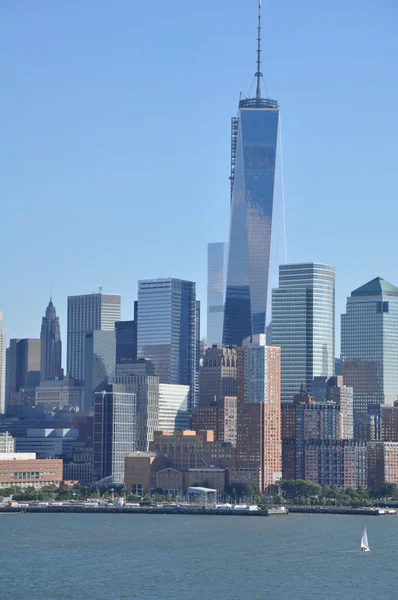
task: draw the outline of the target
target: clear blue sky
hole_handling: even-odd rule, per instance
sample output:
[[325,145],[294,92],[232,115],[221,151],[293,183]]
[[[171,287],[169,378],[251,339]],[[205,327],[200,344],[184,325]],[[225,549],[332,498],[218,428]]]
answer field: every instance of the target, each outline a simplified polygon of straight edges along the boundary
[[[138,279],[172,276],[196,281],[205,317],[206,293],[206,243],[227,239],[229,216],[230,117],[236,114],[239,92],[249,93],[255,66],[257,0],[178,0],[143,2],[136,0],[37,0],[0,1],[0,139],[1,257],[0,302],[7,337],[38,337],[52,281],[54,303],[60,316],[66,350],[66,295],[88,293],[102,286],[105,291],[122,293],[123,318],[131,318]],[[268,91],[281,104],[289,262],[318,261],[334,263],[337,273],[337,325],[349,291],[378,275],[398,284],[397,238],[398,40],[398,6],[396,0],[301,0],[263,1],[264,27],[263,70]]]

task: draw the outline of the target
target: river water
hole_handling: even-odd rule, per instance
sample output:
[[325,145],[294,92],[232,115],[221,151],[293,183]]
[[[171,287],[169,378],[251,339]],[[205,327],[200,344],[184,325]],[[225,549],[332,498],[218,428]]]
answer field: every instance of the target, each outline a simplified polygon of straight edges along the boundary
[[[385,517],[294,515],[264,518],[257,517],[195,516],[166,515],[40,514],[10,515],[0,514],[1,541],[0,548],[0,600],[97,600],[146,599],[207,600],[304,600],[321,598],[325,600],[392,600],[398,598],[398,517]],[[360,552],[360,537],[366,524],[371,550],[368,554]]]

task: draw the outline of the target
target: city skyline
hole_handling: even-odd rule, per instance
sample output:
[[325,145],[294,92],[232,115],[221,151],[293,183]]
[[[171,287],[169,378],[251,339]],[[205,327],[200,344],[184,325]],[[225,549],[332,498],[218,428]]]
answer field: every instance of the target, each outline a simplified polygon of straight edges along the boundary
[[[186,162],[180,172],[182,189],[170,186],[172,180],[159,178],[173,212],[182,216],[173,223],[166,219],[161,205],[154,200],[161,217],[146,242],[142,239],[149,216],[141,206],[150,205],[147,191],[143,196],[149,201],[138,206],[131,198],[138,197],[143,183],[124,177],[116,190],[128,222],[129,204],[134,205],[134,217],[144,224],[133,243],[143,260],[132,264],[122,251],[126,230],[116,238],[114,250],[122,264],[113,272],[93,232],[100,227],[98,219],[108,200],[109,187],[105,183],[100,190],[95,184],[98,174],[131,173],[131,163],[144,174],[149,169],[153,143],[137,156],[126,138],[121,138],[126,157],[106,155],[93,155],[83,160],[76,139],[86,147],[95,141],[97,117],[105,118],[100,92],[93,104],[88,85],[99,86],[98,74],[85,50],[86,39],[77,38],[73,54],[64,59],[64,51],[69,45],[73,11],[65,9],[62,27],[57,20],[61,7],[52,7],[45,22],[32,13],[29,23],[39,37],[33,53],[20,41],[15,61],[20,84],[10,82],[8,98],[1,98],[3,111],[10,116],[4,132],[8,144],[5,164],[9,165],[4,192],[8,202],[3,216],[5,233],[0,244],[10,244],[9,234],[18,226],[22,249],[34,225],[37,229],[36,252],[17,249],[7,262],[1,307],[6,338],[38,337],[42,306],[47,300],[45,291],[31,281],[32,273],[48,285],[53,281],[55,302],[61,322],[62,338],[66,341],[66,308],[64,299],[67,295],[87,293],[101,284],[108,290],[116,290],[125,298],[122,318],[131,319],[135,280],[166,275],[197,281],[198,298],[205,300],[205,248],[208,241],[227,238],[229,183],[229,114],[234,114],[239,87],[249,96],[248,65],[253,63],[256,2],[250,7],[236,0],[227,13],[210,2],[194,8],[194,21],[179,11],[181,2],[173,2],[154,17],[170,23],[176,14],[191,24],[189,45],[197,60],[195,75],[201,84],[198,90],[190,73],[188,77],[199,108],[216,82],[223,91],[212,102],[212,111],[196,111],[199,129],[203,132],[196,146],[190,143],[192,162]],[[397,124],[395,111],[397,87],[388,75],[396,41],[392,36],[393,15],[370,8],[365,14],[352,6],[344,12],[347,21],[336,23],[307,7],[300,13],[292,1],[282,8],[265,3],[264,69],[271,96],[276,96],[283,110],[285,180],[289,245],[288,263],[318,260],[335,264],[337,276],[337,315],[343,314],[345,298],[356,286],[378,274],[391,282],[398,281],[390,235],[379,236],[376,252],[369,253],[365,233],[369,230],[367,211],[375,192],[384,198],[385,211],[374,216],[373,228],[389,230],[394,220],[385,221],[386,210],[396,213],[389,190],[393,188],[394,147],[389,145],[389,135]],[[154,235],[158,240],[181,239],[176,233],[189,219],[182,203],[193,168],[197,177],[199,160],[202,181],[189,204],[195,224],[188,261],[177,242],[166,243],[154,269],[152,252],[147,252]],[[131,54],[115,40],[114,51],[121,59],[113,87],[127,86],[129,103],[111,114],[123,114],[123,123],[130,121],[136,137],[143,138],[135,114],[133,80],[126,80],[125,73],[131,71]],[[67,69],[62,78],[70,91],[62,119],[49,110],[42,113],[37,101],[52,102],[60,59]],[[176,134],[167,156],[177,156],[188,142],[183,136],[187,115],[178,107],[178,115],[165,94],[165,99]],[[47,228],[44,218],[50,198],[53,217],[64,223],[63,207],[67,204],[74,221],[73,240]],[[366,104],[359,100],[370,95],[375,81],[384,100],[383,114],[369,131]],[[340,231],[338,248],[332,235],[324,234],[319,215],[319,201],[321,206],[334,206],[327,214],[328,229]],[[77,138],[73,132],[79,105],[72,101],[76,94],[83,113],[93,110],[93,120],[86,119]],[[48,61],[36,84],[22,75],[43,60]],[[151,139],[158,117],[149,106],[146,120],[137,109]],[[344,85],[344,109],[333,102],[334,80]],[[34,256],[43,252],[40,240],[49,237],[54,251],[39,263]],[[18,269],[25,273],[24,287],[30,287],[29,312],[26,308],[21,283],[14,275]],[[214,24],[204,46],[198,34],[211,13]],[[162,69],[179,89],[179,63]],[[102,135],[110,137],[109,149],[120,147],[107,120]],[[54,55],[48,58],[40,41],[49,37],[53,40]],[[54,159],[60,153],[68,169],[68,184],[59,188],[58,181],[66,183],[64,170]],[[141,6],[137,9],[146,36],[149,11]],[[366,129],[366,138],[379,147],[378,155],[371,158],[363,137]],[[139,42],[145,49],[151,42],[139,33],[137,42],[129,36],[132,51]],[[19,98],[31,96],[37,99],[26,114]],[[41,222],[26,201],[36,198],[40,189],[41,200],[36,203]],[[92,77],[75,84],[74,78],[93,66]],[[142,67],[135,65],[135,77],[142,77],[149,64],[144,61]],[[168,37],[161,42],[173,53],[176,42]],[[6,14],[4,22],[12,32],[14,13]],[[298,48],[294,41],[298,26],[304,36]],[[124,281],[117,273],[131,269],[130,281]],[[349,251],[353,245],[361,252],[361,263]],[[37,160],[50,163],[50,178]],[[54,275],[61,266],[65,276],[54,282]],[[93,31],[92,49],[98,49],[99,39]],[[106,61],[101,70],[101,81],[111,65]],[[316,42],[322,49],[317,59],[312,50]],[[342,176],[330,179],[329,165]],[[6,29],[1,39],[14,47]],[[69,69],[82,56],[80,71]],[[24,180],[30,182],[28,195],[20,186]],[[374,43],[371,50],[366,42],[371,30]],[[21,36],[28,25],[22,18],[19,29]],[[89,214],[93,227],[81,226]],[[345,131],[343,148],[337,131]],[[89,251],[90,244],[96,247],[96,260]],[[227,55],[222,51],[227,40],[231,49]],[[22,203],[23,210],[16,212],[11,207]],[[347,44],[358,50],[350,57]],[[31,131],[31,138],[20,137],[26,130]],[[14,117],[22,123],[22,130],[15,126]],[[312,174],[310,187],[307,174],[310,164]],[[211,190],[203,195],[204,180]],[[219,69],[213,69],[215,56],[219,61]],[[54,138],[55,124],[62,134]],[[153,194],[163,198],[155,184]],[[339,12],[338,2],[329,17]],[[321,56],[325,69],[317,69]],[[104,17],[99,6],[98,15],[100,23]],[[312,236],[302,236],[303,226]],[[90,15],[82,9],[83,22]],[[51,38],[51,29],[57,32],[57,39]],[[274,21],[282,25],[275,28],[269,25]],[[46,134],[37,137],[38,127]],[[67,144],[56,145],[64,138]],[[77,260],[80,268],[71,267]],[[340,42],[336,51],[336,34]]]

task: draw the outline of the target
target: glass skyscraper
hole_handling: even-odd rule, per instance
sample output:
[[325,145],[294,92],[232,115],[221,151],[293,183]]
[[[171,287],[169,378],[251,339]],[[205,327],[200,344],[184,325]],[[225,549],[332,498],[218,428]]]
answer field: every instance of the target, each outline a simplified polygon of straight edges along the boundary
[[312,381],[317,376],[333,376],[335,365],[335,274],[334,267],[320,263],[280,265],[279,288],[272,291],[272,345],[281,347],[281,397],[283,402],[292,402],[295,395],[299,393],[302,383],[310,393]]
[[207,291],[207,346],[217,345],[222,344],[224,315],[225,291],[226,285],[228,244],[223,242],[208,243],[208,268]]
[[354,392],[354,426],[358,414],[366,414],[369,404],[392,404],[398,397],[398,288],[378,277],[352,292],[347,300],[346,313],[342,315],[341,328],[341,367],[345,385],[352,387]]
[[269,298],[273,278],[275,286],[278,266],[285,262],[285,238],[281,170],[279,105],[277,101],[262,98],[260,84],[262,76],[260,71],[261,41],[261,17],[259,12],[257,83],[256,97],[240,99],[238,117],[232,119],[231,166],[231,208],[227,286],[224,317],[223,340],[224,345],[241,345],[243,340],[250,335],[264,333],[271,319]]
[[84,351],[85,337],[86,333],[99,330],[104,331],[115,331],[115,321],[120,321],[121,315],[121,296],[114,294],[94,293],[92,294],[73,296],[68,297],[67,340],[67,374],[80,382],[84,382]]
[[155,365],[155,375],[159,377],[160,383],[184,385],[190,385],[189,407],[190,411],[197,403],[198,393],[199,359],[199,341],[200,329],[199,304],[196,300],[196,283],[177,279],[158,279],[152,280],[139,281],[138,290],[138,311],[137,350],[138,358],[149,359]]

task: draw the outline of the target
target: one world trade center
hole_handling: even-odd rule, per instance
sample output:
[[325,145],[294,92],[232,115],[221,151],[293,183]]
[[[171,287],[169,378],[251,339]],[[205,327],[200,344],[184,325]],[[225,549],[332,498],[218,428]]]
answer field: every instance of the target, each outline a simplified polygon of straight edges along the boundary
[[279,264],[286,262],[285,237],[280,136],[280,118],[278,102],[261,96],[261,0],[259,0],[257,70],[255,75],[257,88],[255,97],[240,99],[238,117],[232,119],[231,164],[231,207],[228,268],[223,334],[223,344],[228,345],[242,345],[243,340],[250,335],[265,333],[271,319],[271,288],[277,286],[277,280]]

